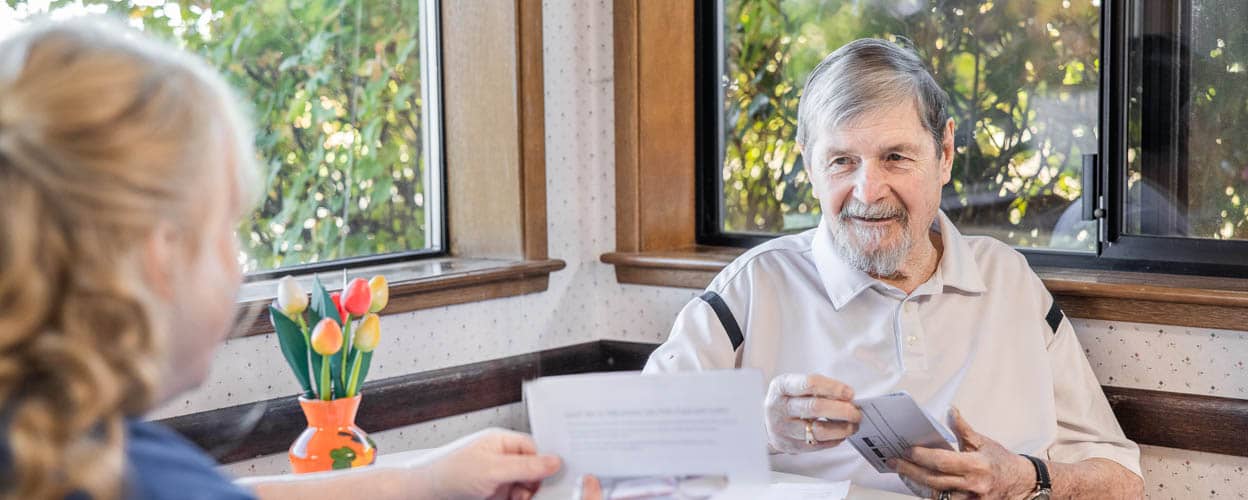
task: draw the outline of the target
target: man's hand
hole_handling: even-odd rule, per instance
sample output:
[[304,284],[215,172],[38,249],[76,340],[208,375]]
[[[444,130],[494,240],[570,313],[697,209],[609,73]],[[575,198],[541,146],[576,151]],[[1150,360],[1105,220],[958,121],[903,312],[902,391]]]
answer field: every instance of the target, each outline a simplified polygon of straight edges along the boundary
[[952,412],[954,419],[954,431],[962,448],[960,452],[928,448],[915,447],[908,450],[907,459],[896,459],[892,464],[900,475],[927,486],[936,492],[947,491],[955,498],[969,497],[974,498],[1009,499],[1024,498],[1034,490],[1035,482],[1034,466],[1024,457],[1011,452],[996,442],[974,431],[955,408]]
[[500,499],[525,500],[533,496],[540,481],[558,471],[562,462],[555,456],[537,456],[535,445],[529,436],[516,432],[493,429],[480,432],[451,444],[445,454],[437,458],[425,468],[430,487],[427,498],[450,499]]
[[[767,417],[766,426],[769,447],[772,452],[794,454],[820,450],[834,447],[856,432],[862,416],[859,410],[852,404],[853,390],[843,383],[820,375],[785,374],[777,376],[771,381],[765,403]],[[807,425],[808,421],[815,440],[813,444],[807,442]]]

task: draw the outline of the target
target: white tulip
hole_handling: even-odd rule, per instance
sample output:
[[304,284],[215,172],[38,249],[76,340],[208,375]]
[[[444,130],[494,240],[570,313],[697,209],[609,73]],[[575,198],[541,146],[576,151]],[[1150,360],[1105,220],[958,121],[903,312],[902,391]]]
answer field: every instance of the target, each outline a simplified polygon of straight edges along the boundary
[[288,316],[292,318],[301,314],[309,305],[309,296],[292,276],[285,276],[279,280],[277,298],[278,308]]

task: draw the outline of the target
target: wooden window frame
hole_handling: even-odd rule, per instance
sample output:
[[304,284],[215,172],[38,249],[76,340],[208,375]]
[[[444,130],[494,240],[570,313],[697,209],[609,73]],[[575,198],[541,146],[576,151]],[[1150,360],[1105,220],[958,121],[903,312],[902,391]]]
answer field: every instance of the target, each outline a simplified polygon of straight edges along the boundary
[[[618,0],[614,6],[616,177],[616,251],[602,255],[601,261],[614,265],[619,283],[695,288],[701,288],[745,249],[697,244],[697,187],[695,115],[695,7],[693,2],[670,3]],[[1055,267],[1035,267],[1037,273],[1064,310],[1072,317],[1241,330],[1248,328],[1248,279],[1192,276]]]
[[[417,258],[398,264],[347,266],[318,274],[329,289],[336,289],[344,275],[366,275],[386,270],[414,271],[421,277],[392,282],[388,314],[540,292],[548,288],[549,274],[565,267],[564,261],[549,258],[547,245],[543,58],[541,1],[513,0],[506,2],[442,2],[440,10],[443,129],[448,256]],[[275,279],[246,283],[239,301],[239,337],[272,333],[266,309],[274,297]]]

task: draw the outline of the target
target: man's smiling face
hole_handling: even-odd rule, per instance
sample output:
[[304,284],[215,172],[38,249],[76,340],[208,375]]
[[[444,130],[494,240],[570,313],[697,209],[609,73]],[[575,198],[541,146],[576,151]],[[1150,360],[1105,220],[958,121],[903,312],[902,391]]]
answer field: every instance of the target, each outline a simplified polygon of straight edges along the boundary
[[943,142],[938,150],[931,133],[923,126],[914,102],[907,101],[896,105],[867,111],[846,123],[816,133],[813,142],[803,147],[812,184],[837,250],[851,265],[872,275],[887,277],[895,274],[919,241],[926,237],[939,209],[942,186],[950,180],[952,161],[952,121],[947,122]]

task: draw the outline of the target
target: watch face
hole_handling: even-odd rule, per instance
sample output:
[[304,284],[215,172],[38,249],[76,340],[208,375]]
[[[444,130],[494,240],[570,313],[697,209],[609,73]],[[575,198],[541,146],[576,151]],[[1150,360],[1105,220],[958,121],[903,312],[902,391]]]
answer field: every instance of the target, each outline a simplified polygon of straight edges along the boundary
[[1030,500],[1050,500],[1050,491],[1046,489],[1034,493],[1030,498]]

